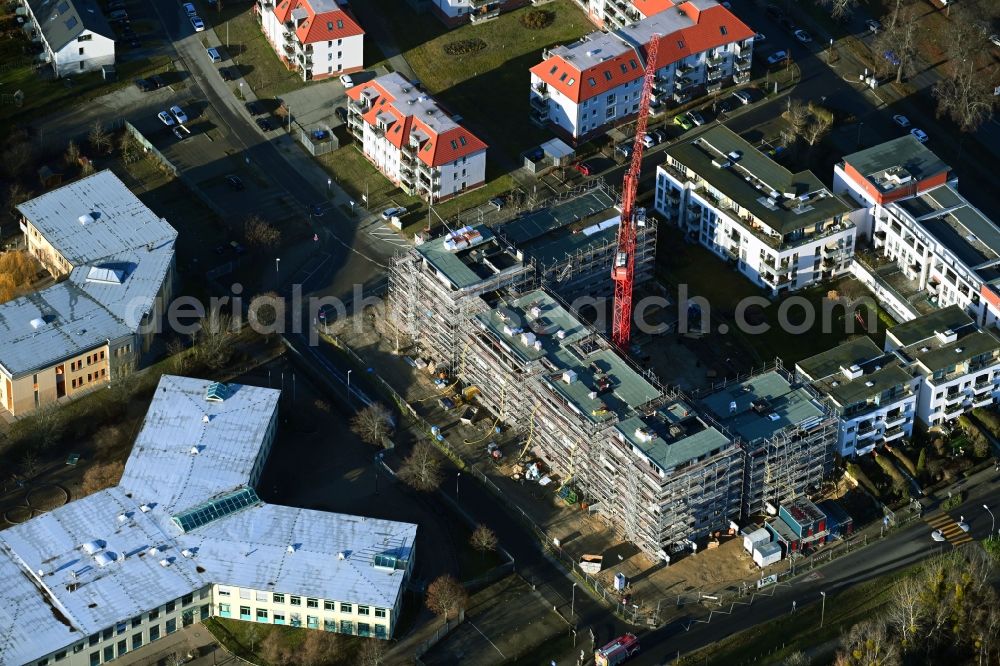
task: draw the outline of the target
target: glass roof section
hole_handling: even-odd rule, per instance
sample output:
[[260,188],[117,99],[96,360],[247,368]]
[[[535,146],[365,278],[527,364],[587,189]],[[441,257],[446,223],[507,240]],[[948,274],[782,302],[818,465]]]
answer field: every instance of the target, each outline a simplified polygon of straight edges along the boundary
[[219,497],[172,517],[173,522],[185,533],[232,514],[243,509],[260,503],[260,499],[252,488],[243,488],[237,491]]
[[215,402],[221,402],[231,396],[231,390],[225,383],[216,382],[211,384],[207,387],[205,397],[206,401]]

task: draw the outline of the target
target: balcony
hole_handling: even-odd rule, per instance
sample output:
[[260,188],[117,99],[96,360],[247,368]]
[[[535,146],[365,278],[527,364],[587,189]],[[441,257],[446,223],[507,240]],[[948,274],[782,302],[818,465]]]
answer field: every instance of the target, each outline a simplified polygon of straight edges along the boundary
[[991,390],[994,386],[993,380],[987,379],[988,380],[981,381],[974,384],[972,388],[973,388],[974,393],[978,394],[987,391]]
[[749,57],[744,58],[740,58],[735,61],[735,69],[738,71],[748,71],[751,67],[751,61]]
[[721,80],[712,82],[706,85],[706,91],[710,93],[713,92],[717,92],[721,90],[723,86],[722,81]]
[[706,62],[710,67],[715,66],[719,66],[725,62],[726,58],[725,54],[718,54],[720,55],[711,56],[706,58]]
[[533,109],[543,116],[547,118],[549,111],[548,96],[541,97],[536,94],[532,94],[530,98],[530,103]]
[[977,396],[972,404],[972,408],[977,408],[986,407],[993,404],[994,400],[991,393],[983,397]]
[[690,93],[682,92],[675,92],[672,97],[674,102],[680,104],[689,101],[692,97]]
[[857,434],[857,439],[858,441],[867,439],[875,435],[878,431],[874,426],[869,424],[858,429]]
[[688,77],[684,77],[675,82],[675,90],[679,92],[691,88],[699,83],[694,79]]
[[733,79],[735,83],[740,84],[749,82],[750,78],[750,70],[743,70],[745,71],[740,71],[735,74],[734,75]]
[[295,48],[294,44],[290,43],[285,43],[282,48],[283,52],[290,57],[294,56],[295,52]]
[[944,399],[944,405],[949,406],[963,402],[968,399],[967,395],[961,392],[950,395],[946,395]]
[[714,68],[709,68],[707,74],[707,81],[716,81],[721,79],[723,75],[723,71],[719,66]]
[[690,73],[694,71],[695,68],[692,65],[682,64],[678,65],[675,71],[675,78],[679,79]]
[[886,416],[885,422],[886,428],[892,428],[900,425],[906,422],[908,418],[905,413],[899,413],[901,414],[892,417]]

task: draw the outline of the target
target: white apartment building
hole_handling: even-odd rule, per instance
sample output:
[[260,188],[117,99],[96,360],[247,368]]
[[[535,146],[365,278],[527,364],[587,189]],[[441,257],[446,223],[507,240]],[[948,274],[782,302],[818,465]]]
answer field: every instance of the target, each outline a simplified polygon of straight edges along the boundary
[[838,449],[842,458],[864,455],[879,447],[911,436],[916,412],[917,399],[921,378],[909,371],[910,364],[905,357],[894,352],[883,351],[866,335],[796,363],[796,376],[800,381],[809,382],[816,391],[825,398],[839,418]]
[[[634,24],[642,20],[685,3],[686,0],[575,0],[587,13],[592,22],[600,28],[619,28]],[[698,0],[694,4],[700,8],[710,6],[711,0],[706,1]]]
[[6,581],[0,599],[0,664],[95,666],[116,661],[126,664],[132,651],[190,624],[215,616],[382,638],[392,637],[413,559],[417,525],[266,504],[254,491],[276,434],[279,391],[166,375],[161,378],[119,484],[0,532],[0,576]]
[[99,70],[105,65],[115,65],[115,35],[100,8],[94,0],[23,0],[22,4],[26,9],[33,29],[32,40],[41,42],[44,48],[43,61],[49,64],[57,78]]
[[398,73],[391,73],[355,86],[348,90],[349,130],[360,143],[363,154],[391,181],[409,194],[415,194],[434,203],[484,185],[486,173],[486,144],[450,117],[435,101]]
[[957,186],[957,177],[947,164],[910,134],[900,137],[846,156],[834,168],[833,191],[839,195],[846,195],[866,209],[868,214],[856,219],[859,239],[872,240],[875,218],[881,214],[883,207],[895,201],[912,196],[947,183]]
[[980,326],[958,305],[952,305],[894,327],[887,332],[885,349],[906,360],[920,380],[917,417],[926,424],[931,425],[952,421],[965,412],[995,404],[1000,396],[1000,338],[991,330]]
[[409,5],[418,12],[424,12],[429,11],[449,27],[453,27],[469,22],[476,23],[489,20],[498,17],[502,11],[507,11],[528,3],[528,0],[408,0]]
[[851,216],[854,208],[832,193],[809,171],[793,173],[773,161],[725,126],[716,125],[698,133],[690,140],[675,143],[665,151],[666,163],[657,168],[655,209],[668,220],[676,223],[692,242],[698,242],[734,266],[750,280],[775,295],[794,290],[847,273],[853,259],[856,228]]
[[348,11],[334,0],[259,0],[256,9],[260,17],[262,30],[278,56],[288,68],[299,72],[305,81],[323,79],[363,69],[363,48],[364,32]]
[[16,417],[57,401],[72,398],[114,380],[117,375],[135,370],[159,329],[159,323],[174,290],[176,230],[147,207],[110,171],[102,171],[18,205],[26,248],[57,281],[49,287],[0,304],[0,407]]
[[633,118],[638,111],[648,45],[655,35],[659,35],[655,82],[651,105],[680,104],[704,93],[720,90],[726,83],[741,83],[749,81],[754,32],[725,8],[712,0],[690,0],[637,23],[608,32],[595,32],[570,45],[552,48],[543,53],[543,61],[531,68],[530,94],[531,118],[537,124],[550,127],[565,139],[576,141],[602,134],[610,127]]

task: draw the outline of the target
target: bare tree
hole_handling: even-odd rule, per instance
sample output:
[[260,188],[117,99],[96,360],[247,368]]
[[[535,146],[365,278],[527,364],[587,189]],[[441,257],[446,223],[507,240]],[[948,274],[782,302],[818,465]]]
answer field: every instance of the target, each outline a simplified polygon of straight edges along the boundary
[[17,181],[13,181],[9,186],[7,192],[7,200],[8,210],[15,215],[19,214],[16,207],[33,197],[33,192]]
[[96,151],[106,153],[110,151],[112,143],[110,134],[104,128],[100,121],[95,121],[92,126],[88,135],[88,140],[90,144]]
[[782,116],[789,124],[795,135],[798,135],[802,133],[809,121],[809,113],[807,108],[800,100],[788,98],[786,105],[786,109]]
[[833,114],[829,111],[821,107],[810,105],[810,119],[803,131],[803,137],[810,147],[819,142],[830,130],[833,124]]
[[35,476],[39,469],[40,462],[37,454],[33,449],[29,449],[24,452],[21,461],[21,465],[22,471],[25,476],[30,478]]
[[495,551],[498,545],[498,539],[494,531],[485,525],[479,524],[472,533],[470,539],[470,543],[474,549],[478,550],[484,554],[489,551]]
[[187,370],[190,364],[190,359],[187,351],[187,347],[181,339],[173,338],[166,343],[166,351],[172,362],[172,371],[176,374],[184,374]]
[[858,4],[860,0],[817,0],[817,4],[828,9],[831,17],[836,20],[848,19]]
[[[883,73],[891,71],[895,68],[897,83],[902,81],[903,77],[911,75],[914,71],[917,52],[919,17],[917,9],[912,5],[898,6],[893,13],[889,26],[874,39],[874,50],[876,59],[875,70]],[[887,57],[890,53],[894,56],[896,65]]]
[[837,664],[848,666],[900,666],[902,662],[898,647],[888,633],[885,622],[879,619],[869,619],[854,625],[842,639],[843,648],[838,654]]
[[306,666],[323,666],[334,662],[342,649],[338,635],[326,632],[316,631],[307,631],[305,638],[300,646],[297,659]]
[[385,641],[377,639],[370,639],[363,642],[358,658],[360,666],[382,666],[386,661],[386,654],[387,650]]
[[34,147],[30,141],[26,140],[9,140],[2,154],[3,163],[3,167],[9,177],[15,178],[21,175],[26,169],[31,162],[34,156]]
[[365,442],[380,447],[386,447],[392,434],[392,417],[389,409],[380,403],[372,403],[356,413],[351,422],[351,430]]
[[120,461],[112,461],[112,462],[96,464],[88,469],[83,476],[81,487],[81,492],[85,495],[89,495],[110,487],[115,486],[119,482],[124,471],[124,464]]
[[468,594],[460,582],[450,575],[446,574],[437,578],[428,586],[426,594],[426,605],[430,610],[448,620],[452,612],[458,612],[467,607],[468,601]]
[[277,247],[280,243],[281,239],[281,232],[270,223],[256,215],[252,215],[244,221],[244,240],[249,247],[257,249],[269,249]]
[[39,450],[43,451],[48,449],[61,439],[65,430],[66,420],[58,405],[53,403],[40,408],[32,414],[30,424],[32,438]]
[[810,666],[811,661],[807,655],[799,650],[786,657],[783,666]]
[[64,154],[64,161],[67,166],[72,167],[77,165],[81,153],[78,145],[74,140],[70,140],[67,146],[66,152]]
[[922,586],[920,581],[913,577],[905,577],[894,585],[892,591],[892,600],[888,607],[886,618],[888,625],[894,629],[899,638],[903,650],[907,651],[913,647],[913,639],[919,630],[926,611]]
[[439,455],[430,442],[421,441],[414,446],[413,450],[404,462],[399,471],[399,478],[407,484],[417,490],[427,492],[435,490],[440,484],[442,480],[441,460]]
[[196,360],[210,369],[218,369],[226,365],[232,357],[233,352],[231,336],[233,332],[232,317],[214,311],[209,314],[196,335],[196,343],[193,347],[191,352]]
[[285,314],[284,301],[277,292],[271,291],[253,297],[248,308],[248,320],[253,330],[266,335],[275,332],[275,324],[284,321]]
[[118,143],[118,147],[121,155],[122,162],[125,164],[131,164],[137,162],[144,156],[142,148],[136,139],[131,133],[126,131],[122,133]]
[[991,118],[997,103],[997,98],[994,94],[993,81],[977,67],[977,58],[971,57],[964,60],[952,60],[949,66],[950,74],[942,78],[934,85],[932,92],[937,101],[936,116],[947,116],[953,120],[963,132],[973,132]]

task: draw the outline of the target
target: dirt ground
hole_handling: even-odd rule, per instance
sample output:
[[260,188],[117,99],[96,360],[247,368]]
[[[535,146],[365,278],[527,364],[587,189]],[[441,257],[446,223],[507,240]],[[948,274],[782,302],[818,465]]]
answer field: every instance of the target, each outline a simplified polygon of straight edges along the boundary
[[[420,660],[427,665],[474,664],[485,666],[505,663],[531,653],[554,637],[561,636],[569,631],[566,622],[518,575],[510,575],[471,597],[467,619]],[[538,663],[548,663],[539,658]],[[518,612],[511,612],[514,607]]]

